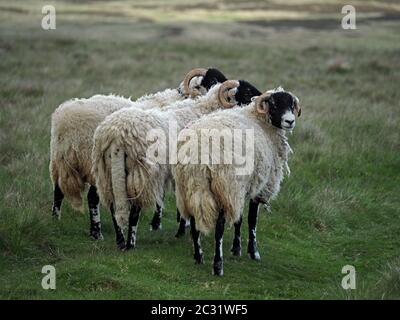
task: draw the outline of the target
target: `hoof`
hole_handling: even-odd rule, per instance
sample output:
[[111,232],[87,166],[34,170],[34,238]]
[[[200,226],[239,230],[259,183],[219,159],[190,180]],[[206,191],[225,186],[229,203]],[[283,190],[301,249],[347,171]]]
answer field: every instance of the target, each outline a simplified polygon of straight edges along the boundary
[[232,247],[231,250],[232,255],[235,256],[240,257],[241,255],[241,248],[239,247]]
[[150,226],[150,231],[154,231],[161,230],[162,228],[162,224],[160,223],[151,223]]
[[185,230],[183,229],[184,230],[179,229],[175,235],[176,238],[180,238],[184,236],[185,234]]
[[125,251],[127,251],[135,248],[136,246],[136,239],[134,238],[128,238],[127,243],[126,241]]
[[53,208],[52,213],[52,217],[55,219],[60,220],[61,218],[61,211],[59,209]]
[[101,232],[92,232],[91,231],[90,236],[93,240],[103,240],[104,238]]
[[250,252],[248,253],[250,258],[253,260],[258,261],[262,260],[261,259],[260,255],[258,251],[254,252]]
[[125,240],[123,239],[119,240],[117,240],[116,245],[117,243],[117,248],[122,251],[124,251],[126,247]]
[[194,255],[195,264],[204,264],[204,260],[203,255]]
[[223,276],[223,262],[221,261],[214,263],[213,270],[213,275],[218,276]]
[[136,246],[133,244],[126,244],[125,248],[122,250],[125,251],[125,252],[130,250],[135,249]]

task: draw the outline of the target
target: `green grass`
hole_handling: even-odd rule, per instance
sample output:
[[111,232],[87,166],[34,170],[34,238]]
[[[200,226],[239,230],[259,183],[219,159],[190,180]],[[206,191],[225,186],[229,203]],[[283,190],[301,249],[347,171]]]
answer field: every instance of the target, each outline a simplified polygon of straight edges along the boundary
[[[111,299],[186,299],[190,298],[259,299],[331,299],[400,298],[400,196],[399,82],[400,78],[400,20],[359,22],[357,31],[340,30],[340,19],[336,28],[319,30],[291,28],[283,23],[275,28],[258,22],[261,14],[240,19],[240,10],[231,16],[223,7],[199,7],[213,13],[208,20],[205,13],[193,23],[180,8],[182,1],[177,0],[163,17],[163,3],[153,1],[155,8],[133,2],[119,2],[118,8],[126,8],[127,15],[107,15],[110,6],[102,2],[58,3],[57,30],[44,32],[40,27],[42,1],[4,2],[0,5],[0,247],[0,299]],[[176,85],[188,69],[215,65],[232,78],[247,79],[262,90],[281,85],[301,98],[303,112],[290,142],[294,150],[290,163],[292,175],[284,181],[280,194],[272,204],[271,213],[261,212],[258,228],[258,241],[263,261],[256,263],[245,256],[236,258],[230,256],[229,249],[232,239],[232,228],[225,233],[225,276],[219,279],[211,275],[213,236],[203,238],[206,263],[200,267],[193,264],[190,236],[177,240],[173,236],[176,229],[173,194],[169,195],[161,232],[149,232],[150,212],[140,218],[137,250],[126,253],[117,252],[108,211],[102,211],[105,241],[93,242],[88,237],[88,216],[73,211],[65,201],[61,222],[51,219],[52,188],[48,172],[50,125],[50,114],[60,103],[72,97],[88,97],[94,94],[111,92],[134,97]],[[54,264],[57,271],[57,290],[48,291],[41,289],[42,265]],[[341,268],[347,264],[354,265],[357,273],[357,289],[349,292],[341,288]],[[386,12],[388,6],[397,14],[400,9],[392,2],[356,1],[364,9]],[[340,2],[331,1],[325,7],[321,0],[320,9],[331,15]],[[343,59],[349,67],[332,66],[330,60]],[[253,0],[254,6],[267,14],[269,7]],[[279,18],[286,19],[285,12],[296,10],[290,7],[281,9]],[[306,11],[310,18],[317,19],[314,13]],[[288,1],[292,5],[307,1],[299,1]],[[195,15],[197,9],[189,9],[189,13]],[[248,236],[244,225],[243,240]],[[273,8],[277,2],[267,2]],[[232,5],[244,4],[236,0]]]

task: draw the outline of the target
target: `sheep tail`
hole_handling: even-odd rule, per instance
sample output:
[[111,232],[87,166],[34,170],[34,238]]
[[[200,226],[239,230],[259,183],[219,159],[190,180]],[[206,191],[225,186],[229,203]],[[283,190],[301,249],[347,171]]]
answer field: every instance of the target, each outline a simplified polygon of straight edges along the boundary
[[111,173],[112,189],[114,201],[115,209],[115,217],[117,222],[120,227],[124,227],[127,225],[129,218],[129,211],[128,196],[126,187],[125,154],[123,148],[119,147],[113,143],[111,146]]
[[83,212],[83,199],[82,194],[85,189],[85,184],[80,175],[74,167],[70,162],[70,161],[74,162],[74,154],[72,150],[67,154],[63,154],[60,152],[52,154],[50,162],[50,173],[53,184],[58,184],[61,190],[74,209]]
[[208,234],[215,226],[218,215],[218,207],[213,195],[207,186],[206,188],[198,188],[193,192],[191,194],[186,205],[191,215],[195,217],[196,224],[196,228],[203,233]]
[[215,198],[218,199],[218,207],[223,209],[225,218],[227,223],[231,225],[239,220],[242,212],[241,203],[244,202],[244,193],[239,194],[238,190],[235,189],[235,184],[230,183],[232,180],[222,175],[218,177],[214,177],[210,185],[210,189]]
[[67,198],[74,209],[82,212],[84,211],[82,194],[85,189],[85,184],[80,175],[73,167],[71,167],[67,161],[63,161],[59,164],[60,166],[59,175],[59,184],[60,188]]

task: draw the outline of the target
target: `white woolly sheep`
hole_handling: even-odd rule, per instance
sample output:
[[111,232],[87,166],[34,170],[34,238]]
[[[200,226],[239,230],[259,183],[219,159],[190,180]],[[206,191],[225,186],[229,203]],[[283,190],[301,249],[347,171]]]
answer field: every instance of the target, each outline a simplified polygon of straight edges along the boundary
[[225,80],[226,78],[216,69],[194,69],[187,74],[178,89],[169,89],[145,96],[134,102],[126,98],[110,95],[96,95],[88,99],[75,99],[64,102],[52,113],[50,152],[50,173],[54,188],[53,215],[59,218],[64,194],[74,208],[82,210],[83,206],[82,194],[86,185],[90,185],[87,197],[88,201],[90,218],[90,235],[95,239],[102,239],[100,220],[99,205],[99,199],[95,185],[95,180],[91,173],[91,154],[93,143],[93,136],[96,128],[106,117],[116,111],[126,107],[143,110],[163,107],[177,101],[203,94],[219,79]]
[[[237,104],[249,103],[252,97],[261,93],[246,81],[234,81],[230,80],[212,87],[206,95],[194,100],[187,100],[175,103],[161,110],[138,111],[127,108],[116,112],[106,118],[96,130],[94,137],[94,146],[92,155],[93,165],[93,174],[96,178],[96,183],[102,202],[108,207],[114,204],[115,216],[118,226],[123,227],[128,223],[127,240],[125,248],[119,245],[120,249],[129,249],[134,247],[136,242],[136,232],[139,215],[142,208],[154,207],[156,205],[163,207],[163,200],[166,187],[170,184],[172,176],[170,169],[169,159],[164,161],[157,161],[147,153],[156,144],[148,138],[153,129],[157,129],[167,138],[173,122],[178,132],[190,122],[195,120],[222,107],[231,107]],[[160,154],[169,155],[169,147],[167,142],[161,146],[165,148]]]
[[[199,138],[205,132],[227,132],[234,136],[234,131],[248,134],[249,128],[254,135],[254,141],[245,141],[240,146],[240,155],[243,148],[253,151],[250,161],[253,166],[246,174],[238,175],[237,170],[240,166],[234,162],[218,164],[208,162],[200,164],[193,164],[196,159],[181,161],[173,169],[174,180],[175,178],[177,206],[183,217],[190,218],[194,248],[194,258],[197,263],[203,263],[203,256],[200,246],[200,232],[207,233],[215,226],[215,252],[212,272],[216,275],[223,275],[222,242],[225,221],[235,224],[235,237],[231,251],[235,255],[240,255],[241,251],[240,236],[240,227],[242,220],[242,213],[246,197],[251,198],[248,218],[249,226],[249,233],[248,252],[252,259],[260,259],[256,244],[256,226],[259,202],[266,204],[278,194],[285,172],[289,173],[288,156],[291,151],[284,130],[293,130],[295,123],[294,111],[300,115],[300,109],[298,99],[289,92],[285,92],[282,88],[278,89],[266,92],[246,107],[220,111],[204,117],[186,128]],[[200,140],[192,139],[186,142],[178,142],[178,152],[183,148],[187,150],[197,150],[200,146]],[[212,150],[211,155],[212,159],[216,159],[225,149],[231,150],[231,140],[225,143],[225,139],[218,140],[219,154]],[[187,134],[184,129],[180,135]]]

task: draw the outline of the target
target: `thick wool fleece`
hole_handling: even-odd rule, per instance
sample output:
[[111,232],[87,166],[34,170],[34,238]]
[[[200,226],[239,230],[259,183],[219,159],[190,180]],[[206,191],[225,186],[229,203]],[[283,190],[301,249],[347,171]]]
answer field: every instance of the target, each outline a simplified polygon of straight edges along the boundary
[[[284,132],[268,123],[267,117],[256,112],[254,102],[243,108],[237,108],[216,112],[203,118],[192,124],[189,128],[197,133],[197,137],[201,136],[201,130],[208,129],[227,130],[231,132],[235,129],[254,129],[254,169],[249,175],[237,175],[235,169],[239,167],[234,164],[184,164],[178,163],[173,169],[176,188],[177,207],[185,218],[194,217],[196,222],[196,228],[203,233],[208,233],[216,224],[220,209],[224,210],[226,221],[231,224],[238,221],[243,211],[246,197],[254,198],[258,197],[261,201],[266,202],[278,194],[283,177],[285,172],[289,173],[288,156],[291,150]],[[186,143],[178,142],[178,151],[185,144],[185,150],[200,150],[200,139],[190,140]],[[224,139],[220,140],[221,155],[224,150]],[[243,139],[244,145],[247,139]]]
[[[129,209],[128,200],[143,208],[153,207],[157,204],[163,205],[164,190],[171,181],[172,175],[168,159],[166,164],[153,161],[145,155],[154,142],[148,139],[148,133],[153,129],[159,129],[168,137],[170,121],[176,123],[178,132],[184,128],[188,123],[197,119],[220,108],[217,97],[220,84],[216,84],[205,96],[192,100],[188,99],[178,102],[160,110],[139,111],[128,108],[120,110],[109,116],[97,128],[94,137],[94,146],[92,156],[93,173],[96,178],[96,185],[102,202],[107,206],[115,203],[115,215],[119,226],[125,226],[128,220]],[[169,154],[168,144],[165,151]]]
[[52,114],[51,127],[50,158],[50,173],[53,184],[57,182],[62,191],[73,207],[81,211],[83,206],[82,192],[84,191],[86,182],[94,186],[95,180],[91,173],[91,153],[93,146],[93,136],[96,128],[107,116],[118,110],[128,107],[144,110],[157,107],[162,107],[183,99],[182,95],[175,89],[168,89],[161,92],[143,97],[140,101],[134,102],[129,99],[112,95],[96,95],[87,99],[75,99],[67,101],[60,105]]

